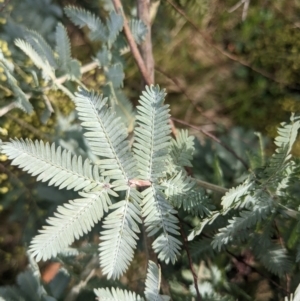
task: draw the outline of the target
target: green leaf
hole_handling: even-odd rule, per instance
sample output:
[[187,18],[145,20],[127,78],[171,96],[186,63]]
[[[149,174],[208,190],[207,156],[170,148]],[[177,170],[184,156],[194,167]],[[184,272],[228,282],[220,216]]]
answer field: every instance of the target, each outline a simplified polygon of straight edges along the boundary
[[161,282],[161,271],[160,267],[156,265],[153,261],[149,261],[147,272],[147,276],[145,284],[145,294],[147,301],[166,301],[170,300],[170,297],[165,295],[161,295],[159,294]]
[[49,45],[41,35],[35,31],[31,30],[27,30],[24,37],[26,41],[30,44],[40,57],[48,61],[49,65],[55,70],[57,67],[57,63],[53,51]]
[[14,95],[16,98],[16,103],[18,107],[24,111],[29,114],[33,112],[33,107],[29,101],[27,96],[26,95],[20,88],[18,85],[17,81],[10,71],[5,65],[0,62],[0,66],[3,67],[5,74],[7,78],[7,81],[14,93]]
[[15,40],[15,45],[21,49],[25,54],[27,54],[36,66],[43,71],[45,79],[49,79],[54,80],[55,78],[54,71],[47,60],[45,60],[41,57],[39,55],[32,47],[29,43],[23,40],[19,39]]
[[74,7],[73,6],[69,6],[64,9],[66,10],[65,11],[66,15],[70,18],[73,23],[81,28],[85,26],[87,26],[90,30],[90,36],[91,40],[99,40],[103,42],[107,42],[108,38],[108,32],[106,27],[102,22],[99,17],[98,17],[94,14],[83,9]]
[[177,134],[176,139],[172,138],[171,150],[170,151],[171,161],[171,165],[180,167],[182,168],[178,170],[180,170],[185,167],[192,167],[192,163],[191,162],[193,158],[193,154],[195,149],[194,146],[194,137],[192,136],[188,136],[188,131],[186,130],[179,130],[178,135]]
[[94,292],[97,297],[96,299],[106,301],[144,301],[144,299],[140,297],[140,296],[133,292],[128,291],[119,289],[120,288],[110,288],[112,289],[106,288],[97,288],[99,289],[94,289]]
[[139,192],[133,192],[129,189],[126,193],[126,197],[125,199],[114,204],[108,209],[113,210],[106,218],[103,223],[103,227],[105,230],[101,232],[101,241],[99,249],[100,253],[100,261],[103,272],[109,278],[118,278],[124,274],[133,258],[135,248],[136,248],[138,237],[136,233],[140,232],[137,223],[142,223],[140,216],[140,208],[138,203],[129,201],[132,193],[137,196]]
[[222,205],[224,210],[226,210],[233,206],[234,204],[235,203],[242,202],[243,197],[244,197],[248,194],[250,194],[251,190],[254,186],[254,183],[248,178],[244,183],[236,187],[230,189],[222,198]]
[[34,176],[38,176],[36,180],[44,182],[49,181],[49,185],[59,186],[59,189],[65,188],[69,189],[90,191],[100,189],[104,186],[103,182],[100,178],[99,173],[98,166],[93,166],[87,158],[83,163],[81,156],[72,155],[70,151],[62,150],[60,146],[56,149],[55,144],[44,143],[41,141],[35,141],[35,143],[30,140],[20,140],[16,139],[3,144],[1,151],[8,156],[9,160],[13,160],[11,164],[15,165]]
[[105,72],[106,77],[107,75],[107,80],[111,82],[115,88],[123,87],[124,74],[123,69],[123,65],[120,63],[118,63],[113,65],[108,67],[108,68]]
[[116,11],[111,11],[109,15],[109,17],[107,21],[108,35],[108,41],[110,44],[114,43],[117,37],[117,36],[122,29],[123,27],[123,19],[122,15],[115,12]]
[[96,56],[96,60],[97,60],[100,67],[105,67],[109,65],[112,57],[111,53],[106,46],[102,46],[102,48],[101,50],[97,52]]
[[66,73],[71,80],[75,79],[79,79],[81,76],[80,66],[79,62],[71,57],[71,50],[70,41],[67,32],[66,28],[61,24],[59,23],[56,28],[56,52],[58,53],[59,61],[59,68],[62,72]]
[[161,186],[165,187],[164,193],[167,197],[169,201],[175,208],[182,208],[189,213],[194,215],[198,215],[202,217],[205,215],[210,215],[209,205],[208,203],[209,199],[205,195],[202,190],[197,189],[195,181],[191,178],[187,176],[181,171],[176,176],[170,179],[163,180],[161,183]]
[[291,157],[290,153],[293,145],[296,139],[300,125],[300,117],[296,117],[292,115],[290,124],[285,123],[281,123],[281,127],[278,128],[278,135],[275,139],[275,143],[277,147],[275,154],[272,157],[265,171],[266,178],[263,181],[263,185],[273,185],[276,190],[278,185],[278,184],[282,179],[283,175],[281,174],[285,173],[286,169],[289,168],[288,161]]
[[137,44],[141,44],[143,42],[148,31],[147,27],[143,22],[143,21],[136,19],[131,19],[129,23],[129,25],[135,41]]
[[54,217],[50,217],[45,221],[49,224],[43,227],[39,234],[31,240],[30,251],[37,261],[43,260],[47,260],[55,256],[71,245],[74,241],[90,231],[94,225],[100,221],[104,213],[108,211],[108,207],[111,203],[106,189],[104,186],[102,190],[95,193],[79,193],[82,198],[69,201],[69,203],[58,207]]
[[128,185],[128,181],[136,177],[137,176],[136,163],[130,149],[129,142],[127,139],[128,134],[124,126],[110,109],[106,106],[107,98],[102,98],[101,95],[81,89],[76,95],[75,102],[79,118],[82,122],[82,126],[87,132],[84,134],[88,141],[92,151],[96,155],[109,159],[111,161],[101,160],[99,162],[99,166],[106,170],[101,174],[116,180],[119,180],[115,186],[121,186]]
[[138,110],[136,117],[137,121],[137,125],[134,132],[135,136],[135,141],[133,145],[133,150],[139,163],[138,167],[141,175],[141,179],[145,180],[156,181],[166,174],[166,168],[169,157],[169,149],[171,137],[170,138],[171,128],[169,122],[168,106],[163,104],[165,95],[165,91],[153,86],[150,87],[146,86],[146,91],[143,92],[139,100],[140,104],[137,108]]
[[176,238],[172,235],[179,235],[178,218],[174,215],[178,212],[167,202],[165,197],[158,187],[152,185],[146,189],[142,192],[143,196],[142,207],[142,214],[144,218],[144,222],[148,233],[148,236],[152,236],[158,232],[162,231],[159,237],[156,238],[152,245],[155,252],[158,253],[158,258],[168,263],[170,260],[173,264],[179,254],[181,242]]

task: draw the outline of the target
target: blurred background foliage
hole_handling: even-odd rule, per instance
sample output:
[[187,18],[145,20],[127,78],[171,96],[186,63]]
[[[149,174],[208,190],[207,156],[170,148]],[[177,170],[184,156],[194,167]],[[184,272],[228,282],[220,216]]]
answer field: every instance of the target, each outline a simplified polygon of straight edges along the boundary
[[[267,142],[276,135],[276,129],[280,121],[287,120],[291,112],[298,112],[300,108],[300,2],[296,0],[251,0],[243,20],[243,5],[233,10],[238,1],[202,0],[163,0],[153,2],[153,23],[152,34],[156,83],[168,90],[167,101],[170,105],[172,116],[212,132],[234,148],[246,160],[255,160],[254,154],[259,147],[259,140],[254,132],[261,132],[264,137],[262,141],[267,147],[272,148]],[[100,45],[89,40],[86,28],[80,29],[74,26],[63,13],[63,7],[67,5],[80,6],[104,18],[107,14],[103,7],[110,5],[109,0],[23,0],[0,0],[0,47],[5,57],[14,63],[16,77],[24,93],[34,93],[31,102],[35,111],[29,115],[16,108],[0,117],[0,139],[5,141],[10,137],[36,138],[51,141],[65,141],[67,147],[77,149],[85,146],[77,138],[78,127],[72,102],[59,91],[47,91],[46,95],[53,108],[53,115],[46,109],[47,103],[40,92],[44,85],[43,79],[32,72],[32,63],[14,44],[14,40],[23,36],[26,28],[37,30],[53,47],[56,23],[61,22],[67,27],[72,46],[72,55],[84,65],[95,57]],[[16,276],[27,264],[25,249],[30,240],[56,206],[64,200],[72,198],[69,192],[48,188],[46,184],[36,184],[35,180],[13,167],[1,155],[0,163],[0,285],[14,283]],[[196,136],[197,151],[194,161],[194,174],[199,178],[228,188],[242,181],[245,170],[232,156],[199,133],[191,128],[190,133]],[[135,106],[142,87],[140,75],[130,54],[122,56],[126,65],[124,87],[127,96]],[[8,85],[4,70],[0,70],[0,111],[11,102],[13,94]],[[93,69],[83,75],[82,82],[88,87],[98,90],[105,76],[100,69]],[[133,272],[139,263],[135,262],[125,279],[120,279],[124,286],[130,280],[133,290],[138,288]],[[135,5],[136,1],[126,0],[123,4],[127,16],[136,15]],[[228,277],[234,279],[239,272],[242,276],[238,281],[245,284],[244,278],[249,277],[256,283],[260,278],[256,275],[245,275],[239,270],[232,276],[229,272]],[[261,283],[262,296],[269,293],[267,284]],[[231,273],[238,268],[237,262],[231,261]],[[299,155],[300,144],[296,143],[295,154]],[[82,267],[73,273],[80,276]],[[75,84],[68,83],[70,89],[75,89]],[[173,285],[175,290],[177,280],[173,278]],[[272,300],[266,297],[258,300]],[[184,126],[175,122],[178,127]],[[141,251],[138,258],[143,256]]]

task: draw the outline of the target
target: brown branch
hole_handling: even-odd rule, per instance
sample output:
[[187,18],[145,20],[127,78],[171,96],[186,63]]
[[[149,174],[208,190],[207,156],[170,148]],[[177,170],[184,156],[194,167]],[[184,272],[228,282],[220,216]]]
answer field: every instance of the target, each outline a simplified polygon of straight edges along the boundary
[[187,238],[183,230],[181,222],[179,220],[180,231],[183,241],[184,248],[186,251],[189,263],[190,269],[192,273],[194,282],[194,286],[196,291],[197,298],[196,299],[197,301],[201,301],[202,299],[199,291],[198,284],[198,280],[197,275],[194,269],[192,260],[188,246],[188,243]]
[[124,22],[124,33],[128,42],[130,49],[135,60],[141,73],[146,84],[150,86],[151,84],[155,83],[152,81],[148,71],[146,68],[145,64],[142,57],[134,40],[134,38],[130,30],[128,22],[125,15],[123,11],[123,8],[120,0],[112,0],[113,3],[115,8],[116,12],[122,14]]
[[170,0],[166,0],[180,15],[184,17],[186,21],[190,24],[203,39],[205,42],[215,50],[220,53],[227,58],[240,64],[269,79],[280,84],[299,90],[300,89],[295,86],[291,86],[288,82],[278,79],[271,74],[259,68],[253,66],[248,62],[231,53],[228,52],[212,42],[210,38],[205,35],[191,19],[187,16],[185,12]]
[[148,72],[151,82],[154,83],[154,61],[152,49],[151,30],[150,5],[151,6],[150,0],[138,0],[137,3],[137,8],[139,19],[141,19],[146,26],[148,31],[145,37],[145,38],[144,42],[140,45],[141,56],[142,55],[146,69]]
[[239,156],[233,149],[223,142],[218,138],[212,134],[208,132],[200,127],[195,126],[187,122],[180,120],[176,118],[172,117],[171,119],[178,123],[182,124],[201,132],[202,133],[214,141],[219,144],[232,154],[232,155],[242,163],[247,170],[249,169],[249,167],[246,161]]

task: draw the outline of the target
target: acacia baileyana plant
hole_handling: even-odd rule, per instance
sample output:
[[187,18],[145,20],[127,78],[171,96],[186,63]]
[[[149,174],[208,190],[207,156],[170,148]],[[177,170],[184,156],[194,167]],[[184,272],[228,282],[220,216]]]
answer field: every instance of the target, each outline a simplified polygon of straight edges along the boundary
[[206,204],[207,200],[191,178],[186,175],[184,166],[190,166],[193,150],[193,140],[183,130],[176,140],[171,138],[171,130],[169,122],[168,105],[164,105],[165,92],[158,87],[147,87],[138,102],[133,146],[130,147],[126,128],[107,105],[107,99],[96,93],[81,89],[74,99],[79,118],[92,152],[100,159],[94,162],[72,154],[68,151],[41,141],[20,140],[16,139],[2,144],[2,151],[13,163],[37,178],[38,181],[48,181],[50,185],[77,191],[81,198],[70,201],[66,204],[58,207],[54,217],[48,219],[47,224],[31,242],[30,251],[37,260],[47,260],[66,250],[74,241],[86,233],[107,214],[103,221],[103,230],[100,234],[100,243],[99,247],[100,263],[104,273],[110,278],[118,278],[126,271],[132,259],[143,217],[148,236],[157,236],[152,245],[160,260],[174,263],[181,249],[181,244],[176,207],[182,207],[187,211],[200,213],[200,215],[209,214]]
[[[172,294],[180,300],[197,296],[197,300],[254,300],[246,291],[241,289],[226,275],[228,266],[237,259],[239,264],[245,265],[280,290],[278,301],[288,294],[300,282],[298,263],[300,259],[299,184],[300,161],[290,155],[300,127],[300,118],[292,115],[289,123],[281,123],[275,141],[276,151],[266,164],[264,159],[254,165],[248,157],[245,168],[237,174],[224,177],[228,185],[238,185],[228,190],[205,182],[207,189],[214,187],[216,193],[210,200],[197,185],[199,181],[187,175],[187,167],[207,178],[209,172],[192,164],[195,143],[186,130],[180,130],[174,139],[171,135],[169,108],[164,104],[165,91],[156,86],[146,86],[139,100],[136,111],[122,90],[124,77],[122,56],[128,49],[124,36],[123,28],[127,21],[121,9],[110,9],[103,19],[81,8],[69,6],[64,11],[76,26],[88,28],[90,41],[96,41],[99,48],[92,62],[84,66],[71,56],[71,45],[66,28],[61,23],[56,26],[54,48],[37,32],[24,29],[24,35],[15,40],[15,44],[34,63],[28,68],[35,79],[35,84],[24,87],[20,82],[20,69],[15,70],[15,65],[0,52],[0,66],[4,71],[12,94],[10,102],[0,115],[17,106],[30,114],[33,110],[30,98],[41,97],[47,104],[41,122],[46,122],[54,110],[45,92],[54,89],[59,90],[73,100],[84,134],[82,141],[87,141],[92,154],[77,155],[52,143],[19,139],[14,139],[0,144],[1,151],[17,166],[48,185],[78,192],[78,197],[58,207],[53,217],[47,219],[46,224],[32,240],[29,249],[32,266],[36,265],[33,259],[46,260],[69,252],[73,242],[91,231],[96,224],[101,224],[99,251],[100,265],[108,278],[118,279],[126,272],[133,258],[142,227],[153,240],[152,247],[161,262],[174,264],[179,258],[180,272],[170,282]],[[19,276],[16,290],[0,288],[0,298],[15,301],[15,295],[24,297],[25,301],[46,300],[37,266]],[[159,295],[161,275],[159,265],[149,260],[146,282],[145,296],[148,301],[169,300],[169,296]],[[104,96],[84,88],[73,94],[74,85],[85,86],[81,81],[82,73],[100,67],[105,81],[99,85]],[[119,289],[98,288],[93,291],[100,300],[144,300],[138,294]],[[132,18],[128,23],[127,34],[131,30],[131,46],[142,43],[149,29],[141,20]],[[201,154],[201,162],[205,162],[205,156],[229,158],[211,148]],[[245,250],[254,258],[252,265],[242,260]],[[238,155],[232,160],[225,163],[234,165],[243,160]],[[193,265],[200,262],[198,270],[204,273],[197,278]],[[194,287],[187,290],[187,284],[193,278]],[[36,288],[37,296],[28,291],[30,287]],[[298,300],[300,288],[295,293],[294,300]],[[184,235],[189,230],[189,244]],[[184,247],[188,261],[181,253]],[[73,85],[63,85],[67,81]],[[202,150],[199,143],[197,150]]]

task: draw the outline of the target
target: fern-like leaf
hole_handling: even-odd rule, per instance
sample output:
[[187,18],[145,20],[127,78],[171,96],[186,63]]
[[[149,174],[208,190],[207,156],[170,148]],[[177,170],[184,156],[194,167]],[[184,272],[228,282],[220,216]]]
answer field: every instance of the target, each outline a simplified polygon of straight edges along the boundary
[[205,226],[211,224],[215,222],[217,218],[218,218],[222,215],[221,214],[219,211],[215,211],[208,217],[202,220],[200,224],[196,226],[190,234],[189,233],[188,240],[190,241],[194,240],[195,237],[201,234]]
[[98,166],[92,166],[89,160],[87,158],[83,163],[81,156],[72,155],[70,151],[62,150],[60,146],[56,149],[54,142],[51,146],[49,143],[44,144],[42,141],[35,141],[35,143],[30,140],[20,140],[16,139],[2,144],[2,152],[7,155],[10,160],[13,160],[11,164],[19,167],[33,176],[38,176],[36,180],[44,182],[49,181],[49,185],[59,186],[59,188],[73,189],[76,191],[84,189],[86,192],[99,189],[103,186],[103,181],[100,179]]
[[176,139],[172,138],[171,151],[170,149],[171,164],[182,168],[185,167],[192,167],[192,163],[191,162],[193,158],[194,149],[194,137],[192,136],[188,136],[188,131],[186,130],[179,130],[178,135],[177,134]]
[[149,261],[147,273],[147,276],[145,284],[146,285],[145,290],[145,294],[147,301],[166,301],[170,300],[170,297],[165,295],[161,295],[159,294],[161,282],[161,268],[154,263],[155,262]]
[[272,157],[267,168],[266,167],[265,173],[267,178],[263,182],[264,185],[268,185],[273,183],[276,188],[279,180],[281,180],[282,172],[284,172],[287,166],[287,162],[291,157],[290,153],[293,145],[296,139],[300,125],[300,118],[293,115],[291,117],[291,123],[287,124],[286,123],[282,123],[280,128],[278,128],[278,135],[275,139],[275,143],[277,147],[276,152]]
[[118,63],[111,66],[109,66],[105,72],[105,73],[107,77],[108,81],[112,82],[113,86],[116,88],[122,87],[123,85],[124,75],[123,68],[122,64]]
[[108,278],[119,278],[127,269],[133,257],[134,251],[138,237],[136,233],[140,232],[137,223],[143,223],[139,216],[140,214],[140,209],[138,204],[136,201],[130,202],[130,195],[138,196],[138,192],[130,189],[126,193],[126,199],[113,204],[109,209],[113,211],[108,215],[103,223],[103,227],[105,230],[101,232],[101,241],[99,249],[100,253],[100,262],[104,273],[108,275]]
[[66,28],[61,24],[59,23],[56,28],[56,52],[58,53],[60,70],[61,70],[68,75],[70,79],[79,78],[81,74],[80,71],[80,66],[79,62],[71,57],[71,50],[70,41],[67,32]]
[[83,9],[74,7],[73,6],[69,6],[64,9],[66,10],[65,11],[66,15],[70,18],[73,23],[81,28],[85,26],[86,26],[90,29],[91,33],[90,34],[90,38],[93,40],[99,40],[103,42],[107,42],[108,36],[107,28],[106,27],[102,22],[99,17]]
[[25,41],[20,39],[15,40],[15,45],[21,49],[24,53],[28,55],[35,65],[44,72],[44,76],[46,79],[50,79],[54,80],[55,78],[54,71],[51,67],[48,61],[39,56],[39,55],[28,42]]
[[112,55],[111,53],[106,46],[102,46],[102,48],[101,50],[97,52],[95,60],[97,61],[100,67],[105,67],[109,65],[111,60]]
[[272,228],[269,221],[263,226],[263,230],[262,234],[254,235],[252,243],[252,249],[255,256],[270,272],[281,277],[285,275],[285,273],[290,273],[293,267],[292,261],[291,261],[285,248],[271,240],[271,236],[272,232],[267,230],[271,230]]
[[250,193],[252,187],[254,187],[254,183],[248,178],[244,183],[236,187],[230,189],[222,198],[222,205],[224,210],[226,210],[228,209],[236,203],[239,202],[241,202],[243,197],[248,194]]
[[131,19],[129,23],[131,31],[135,40],[135,41],[137,44],[141,44],[143,42],[148,31],[147,26],[140,20],[135,19]]
[[110,288],[112,289],[104,288],[97,288],[99,289],[94,289],[94,292],[97,297],[96,299],[100,301],[144,301],[144,299],[137,294],[133,292],[128,291],[119,289],[120,288]]
[[20,88],[15,78],[11,73],[7,66],[3,64],[0,61],[0,67],[3,67],[5,74],[7,78],[7,81],[11,88],[14,93],[14,95],[16,98],[16,103],[17,107],[18,107],[27,113],[32,113],[33,109],[33,107],[29,101],[27,96],[26,95]]
[[58,55],[59,59],[59,65],[62,70],[67,70],[67,66],[69,61],[71,61],[72,57],[71,56],[71,47],[69,38],[65,27],[60,23],[59,23],[56,28],[56,34],[55,32],[56,42],[56,51]]
[[49,225],[44,227],[36,237],[32,241],[30,247],[30,251],[37,261],[50,259],[51,257],[55,257],[58,253],[63,251],[73,243],[75,239],[79,239],[83,235],[88,233],[95,224],[99,222],[103,216],[104,212],[108,212],[108,207],[111,203],[107,190],[104,185],[102,190],[95,193],[80,193],[82,198],[73,200],[63,206],[58,207],[54,217],[50,217],[46,221]]
[[164,191],[164,192],[170,202],[175,208],[179,208],[183,207],[184,210],[194,215],[204,216],[205,215],[210,215],[209,209],[207,208],[208,204],[208,199],[202,191],[198,190],[196,186],[196,182],[191,178],[186,176],[181,170],[175,177],[162,181],[161,185],[167,188]]
[[115,11],[111,11],[109,15],[109,17],[107,21],[108,35],[108,41],[111,45],[116,40],[117,36],[122,29],[123,27],[123,18],[121,14],[117,14]]
[[152,185],[148,188],[142,192],[144,198],[142,202],[142,214],[145,219],[144,221],[147,228],[148,235],[151,236],[162,230],[162,232],[159,237],[157,237],[152,246],[154,250],[158,255],[159,259],[165,261],[167,264],[170,260],[173,264],[174,263],[178,254],[179,254],[181,242],[176,238],[171,235],[180,235],[179,231],[178,220],[175,215],[177,212],[166,200],[164,195],[157,186]]
[[130,149],[128,140],[126,139],[128,134],[124,126],[110,109],[106,106],[107,98],[102,99],[102,96],[95,93],[84,90],[80,90],[80,92],[76,94],[75,102],[79,117],[82,122],[82,126],[88,131],[84,134],[87,139],[91,147],[92,152],[96,155],[107,158],[99,161],[100,167],[106,170],[101,174],[116,180],[113,184],[118,187],[114,189],[123,190],[128,190],[128,180],[137,177],[136,163]]
[[24,38],[33,48],[39,55],[42,59],[43,58],[48,61],[50,65],[54,70],[57,68],[57,64],[53,51],[49,45],[41,35],[35,31],[29,30],[27,30]]
[[248,238],[250,229],[259,222],[261,222],[267,218],[271,212],[273,208],[273,201],[267,193],[259,190],[254,198],[255,202],[250,210],[245,210],[241,211],[238,217],[234,217],[229,221],[229,225],[227,227],[220,229],[218,234],[214,238],[213,243],[213,247],[220,250],[223,246],[228,244],[230,241],[237,240],[241,242]]
[[137,121],[137,125],[134,132],[135,136],[134,148],[133,149],[136,155],[136,157],[139,163],[139,170],[141,175],[141,179],[146,180],[155,181],[165,175],[166,171],[166,163],[169,158],[170,135],[171,131],[169,122],[168,105],[163,105],[165,94],[165,90],[160,90],[158,86],[146,86],[146,91],[143,92],[139,100],[140,104],[137,108],[138,112],[136,116]]

